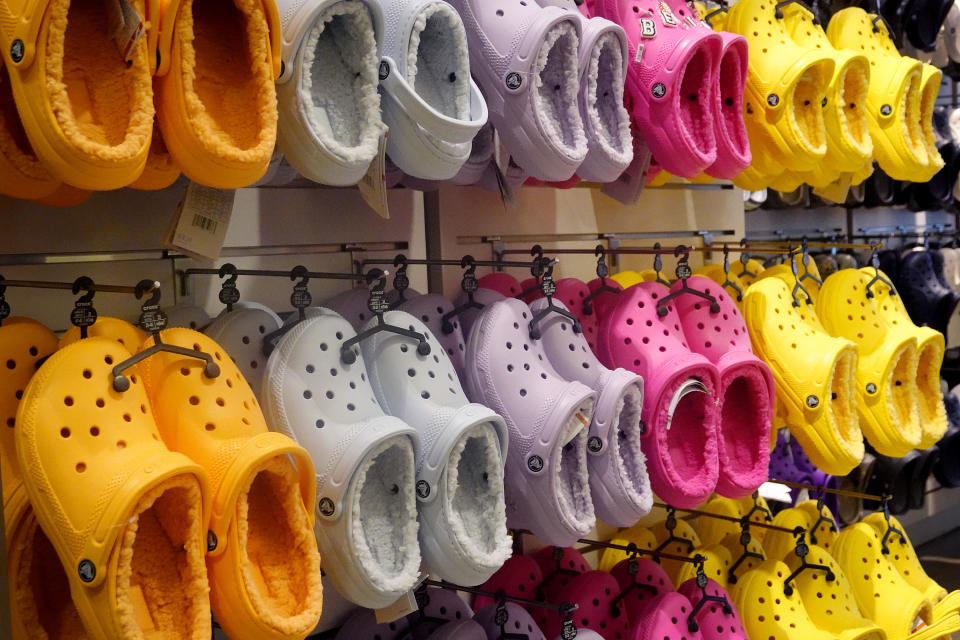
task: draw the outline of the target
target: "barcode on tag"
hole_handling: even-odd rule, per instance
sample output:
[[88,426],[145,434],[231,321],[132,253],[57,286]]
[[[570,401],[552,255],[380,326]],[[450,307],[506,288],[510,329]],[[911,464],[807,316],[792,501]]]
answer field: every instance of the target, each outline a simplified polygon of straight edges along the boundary
[[191,225],[212,233],[215,233],[218,225],[217,221],[199,214],[194,214],[192,224]]

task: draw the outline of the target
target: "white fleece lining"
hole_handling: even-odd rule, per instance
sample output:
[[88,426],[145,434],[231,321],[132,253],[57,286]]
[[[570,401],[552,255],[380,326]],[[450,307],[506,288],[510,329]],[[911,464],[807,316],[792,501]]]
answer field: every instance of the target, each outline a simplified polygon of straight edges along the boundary
[[415,92],[433,108],[447,117],[463,120],[470,120],[470,74],[466,33],[461,20],[455,10],[445,3],[437,3],[426,8],[417,17],[411,31],[407,57],[407,77]]
[[563,439],[558,440],[552,454],[552,465],[555,471],[551,479],[553,493],[557,496],[561,512],[573,529],[587,533],[595,523],[595,515],[589,487],[586,453],[587,430],[581,420],[581,415],[588,425],[593,412],[593,401],[589,400],[568,418],[561,433],[568,433],[572,430],[580,430],[568,443],[563,444]]
[[540,125],[548,137],[555,145],[567,149],[570,155],[586,155],[587,145],[582,120],[579,112],[577,97],[579,89],[578,70],[578,52],[579,40],[572,23],[562,22],[551,28],[545,38],[533,67],[536,91],[533,95],[534,112]]
[[607,33],[601,37],[591,51],[587,76],[587,117],[594,135],[593,142],[597,143],[604,153],[619,163],[628,162],[632,149],[632,140],[629,127],[629,117],[623,105],[624,80],[622,53],[619,40],[614,33]]
[[309,32],[303,45],[298,99],[305,108],[306,117],[313,132],[330,151],[349,163],[369,163],[377,152],[380,133],[380,101],[378,93],[378,61],[373,26],[367,8],[357,0],[343,0],[324,11]]
[[618,475],[624,481],[623,485],[633,504],[642,504],[645,500],[645,494],[649,493],[646,465],[646,460],[641,448],[641,435],[639,427],[642,407],[642,393],[636,385],[630,385],[618,401],[616,410],[617,420],[617,431],[614,438],[610,438],[610,444],[613,448],[613,457],[616,462]]
[[420,558],[414,489],[414,452],[409,439],[405,437],[388,440],[372,450],[357,469],[352,494],[352,521],[349,528],[350,538],[349,544],[370,581],[376,589],[387,592],[404,590],[414,583],[419,571]]
[[503,466],[497,433],[491,423],[483,423],[472,427],[464,432],[451,451],[446,467],[446,486],[444,510],[446,524],[470,561],[482,567],[495,569],[501,566],[511,554],[512,538],[507,535],[505,504]]

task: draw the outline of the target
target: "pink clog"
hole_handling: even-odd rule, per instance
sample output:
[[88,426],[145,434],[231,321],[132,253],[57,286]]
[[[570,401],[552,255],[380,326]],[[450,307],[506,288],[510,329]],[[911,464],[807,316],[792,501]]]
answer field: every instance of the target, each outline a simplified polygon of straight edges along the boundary
[[699,630],[691,632],[688,626],[688,616],[693,608],[691,602],[683,595],[677,592],[667,592],[657,596],[650,601],[637,620],[632,624],[630,640],[704,640],[703,636]]
[[[704,640],[749,640],[739,614],[733,606],[733,600],[720,584],[708,579],[706,589],[707,595],[724,597],[731,606],[731,613],[725,613],[722,606],[711,602],[702,607],[695,617]],[[694,606],[703,598],[703,593],[696,583],[696,579],[692,579],[679,586],[678,592],[689,598],[690,603]]]
[[[516,555],[510,557],[480,588],[485,591],[495,593],[502,588],[506,596],[535,600],[538,588],[543,580],[543,575],[539,565],[535,559],[530,556],[522,555]],[[473,598],[472,608],[477,612],[495,602],[492,598],[482,595],[478,595]]]
[[638,557],[635,561],[636,573],[631,575],[631,559],[622,560],[611,569],[610,573],[617,580],[621,594],[626,593],[622,600],[625,614],[631,622],[639,619],[641,612],[657,595],[674,590],[671,580],[660,564],[647,557]]

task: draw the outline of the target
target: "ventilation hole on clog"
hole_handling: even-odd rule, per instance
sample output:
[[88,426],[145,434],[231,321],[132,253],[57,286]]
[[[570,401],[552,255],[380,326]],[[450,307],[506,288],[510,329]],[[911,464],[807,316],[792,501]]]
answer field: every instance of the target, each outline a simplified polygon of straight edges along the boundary
[[226,379],[226,383],[229,389],[233,387],[233,383],[231,379],[227,378],[229,379]]
[[648,344],[650,340],[648,337],[643,337],[642,340],[643,344]]
[[105,406],[105,402],[103,398],[97,398],[95,402],[95,403],[98,408],[102,408]]
[[[624,339],[624,344],[627,345],[631,344],[632,342],[631,337],[630,339],[629,337]],[[573,346],[572,344],[571,347]]]
[[250,366],[253,370],[254,369],[258,368],[258,362],[255,360],[254,360],[250,362]]
[[429,399],[430,397],[430,393],[427,391],[422,391],[421,394],[420,394],[423,399]]
[[507,371],[509,372],[513,372],[514,368],[515,367],[511,364],[508,364],[507,367]]
[[147,414],[147,407],[145,404],[141,404],[140,407],[141,413],[146,414]]
[[67,406],[73,406],[74,402],[73,398],[70,396],[66,396],[64,399],[64,404]]
[[218,397],[215,402],[218,406],[223,407],[225,406],[225,401],[222,397]]
[[332,390],[328,390],[325,394],[326,398],[332,400],[335,396],[334,392]]
[[78,462],[75,467],[76,472],[79,473],[84,473],[86,470],[86,464],[83,462]]
[[248,336],[244,336],[241,338],[241,342],[246,345],[246,344],[250,344],[250,339]]
[[322,419],[317,419],[315,423],[316,427],[319,428],[323,428],[325,425],[325,421]]
[[304,390],[302,396],[306,399],[311,399],[312,397],[312,391],[310,390]]
[[91,436],[95,437],[99,436],[100,432],[100,431],[99,427],[95,426],[91,426],[89,430]]
[[214,431],[216,427],[215,428],[215,424],[211,423],[206,423],[205,426],[205,430],[210,431]]
[[124,440],[120,440],[116,442],[116,446],[118,449],[122,449],[126,448],[127,444]]
[[71,434],[71,430],[67,427],[63,427],[62,429],[61,427],[60,433],[61,437],[65,438],[69,438]]
[[519,394],[521,397],[525,397],[527,394],[527,393],[526,389],[520,389]]

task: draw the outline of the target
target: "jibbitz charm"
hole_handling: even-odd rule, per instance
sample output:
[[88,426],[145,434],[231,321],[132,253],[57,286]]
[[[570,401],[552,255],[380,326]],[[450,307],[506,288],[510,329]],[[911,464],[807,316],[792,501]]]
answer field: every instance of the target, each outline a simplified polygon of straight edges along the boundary
[[515,72],[511,72],[506,76],[505,81],[506,87],[511,90],[516,90],[520,88],[522,84],[522,77],[519,73]]
[[656,37],[656,24],[654,20],[650,18],[640,18],[639,22],[641,30],[640,34],[642,38],[652,38]]
[[656,98],[663,98],[666,92],[665,84],[657,82],[652,88],[652,95]]
[[333,515],[335,511],[335,507],[333,501],[329,498],[324,497],[320,501],[318,506],[321,514],[328,517]]
[[779,96],[776,94],[770,94],[767,98],[767,102],[770,107],[776,107],[779,103]]
[[543,469],[544,465],[543,459],[537,455],[533,455],[528,458],[527,463],[528,469],[533,472],[539,472]]

